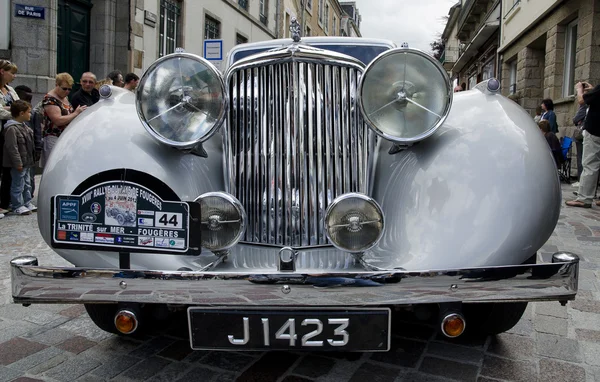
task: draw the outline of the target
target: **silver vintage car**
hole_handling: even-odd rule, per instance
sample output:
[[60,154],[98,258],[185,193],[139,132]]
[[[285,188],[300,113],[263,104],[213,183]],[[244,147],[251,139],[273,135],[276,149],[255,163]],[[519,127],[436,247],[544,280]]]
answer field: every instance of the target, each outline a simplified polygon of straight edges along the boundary
[[[551,263],[536,264],[537,252],[553,232],[560,212],[560,183],[550,149],[529,115],[518,105],[500,94],[500,81],[489,78],[471,90],[454,94],[447,74],[438,62],[423,52],[382,40],[350,38],[298,38],[239,45],[229,53],[224,74],[203,58],[182,51],[160,58],[144,73],[136,93],[106,85],[100,89],[102,99],[73,121],[58,141],[45,168],[39,192],[38,224],[45,241],[74,267],[41,266],[35,257],[18,257],[11,262],[13,300],[17,303],[83,303],[91,319],[104,331],[135,336],[154,321],[178,312],[188,315],[190,345],[194,349],[247,350],[288,349],[351,351],[389,351],[391,334],[401,329],[393,325],[392,316],[405,311],[420,312],[413,317],[431,317],[443,335],[452,338],[467,333],[481,335],[505,332],[519,321],[529,301],[558,301],[564,304],[577,295],[578,256],[564,252],[554,253]],[[133,221],[115,224],[110,200],[126,200]]]

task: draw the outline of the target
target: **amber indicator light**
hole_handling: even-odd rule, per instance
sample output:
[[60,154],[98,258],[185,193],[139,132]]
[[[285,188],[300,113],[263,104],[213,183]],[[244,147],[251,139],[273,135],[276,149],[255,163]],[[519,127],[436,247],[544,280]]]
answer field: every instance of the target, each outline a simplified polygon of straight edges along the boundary
[[119,311],[115,317],[115,323],[116,329],[120,332],[124,334],[130,334],[134,332],[137,328],[138,323],[134,313],[127,311]]
[[457,337],[463,333],[465,329],[465,321],[463,317],[458,314],[455,313],[447,315],[443,320],[442,323],[442,329],[445,335],[450,338]]

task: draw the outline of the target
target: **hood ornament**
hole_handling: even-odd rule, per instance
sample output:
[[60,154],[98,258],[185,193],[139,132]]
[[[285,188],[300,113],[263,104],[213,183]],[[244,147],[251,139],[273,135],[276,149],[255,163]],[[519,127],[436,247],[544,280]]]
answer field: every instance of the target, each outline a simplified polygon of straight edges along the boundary
[[291,36],[292,38],[295,43],[299,43],[301,40],[301,27],[296,18],[292,16],[290,28]]

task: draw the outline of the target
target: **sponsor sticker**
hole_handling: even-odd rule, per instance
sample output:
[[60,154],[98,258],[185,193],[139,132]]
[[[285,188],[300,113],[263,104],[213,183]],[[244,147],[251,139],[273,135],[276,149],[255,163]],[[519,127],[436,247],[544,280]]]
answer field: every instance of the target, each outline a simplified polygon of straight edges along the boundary
[[60,220],[78,221],[79,213],[79,200],[60,200],[59,213]]
[[103,233],[97,233],[95,237],[95,242],[97,243],[114,244],[114,238],[112,235]]
[[119,236],[117,236],[116,239],[116,243],[118,244],[122,244],[123,242],[123,237]]
[[96,221],[97,219],[96,215],[95,215],[91,213],[84,213],[82,216],[82,220],[85,222],[92,223]]
[[94,242],[94,233],[92,232],[81,232],[80,235],[80,241],[85,242]]
[[154,216],[155,214],[155,212],[154,211],[146,210],[137,210],[137,215],[150,216]]
[[67,232],[65,231],[60,230],[57,232],[57,236],[58,240],[66,240],[66,236]]
[[69,240],[72,241],[79,241],[80,239],[80,233],[78,232],[69,232]]
[[138,237],[138,245],[143,246],[154,246],[154,238],[150,237]]
[[154,219],[148,218],[138,218],[138,225],[141,226],[146,226],[153,227],[154,225]]
[[184,248],[185,246],[185,240],[183,239],[169,239],[169,247],[172,248]]
[[155,247],[168,248],[169,248],[169,238],[155,238]]
[[93,204],[92,202],[90,209],[93,214],[100,214],[102,208],[100,204],[101,203],[95,202]]

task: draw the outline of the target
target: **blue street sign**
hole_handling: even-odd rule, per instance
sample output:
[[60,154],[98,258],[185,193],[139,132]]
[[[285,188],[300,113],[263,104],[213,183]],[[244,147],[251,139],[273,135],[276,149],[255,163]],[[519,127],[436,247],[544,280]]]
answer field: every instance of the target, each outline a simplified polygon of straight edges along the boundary
[[15,17],[23,17],[39,19],[45,19],[45,7],[34,6],[19,4],[15,4]]

